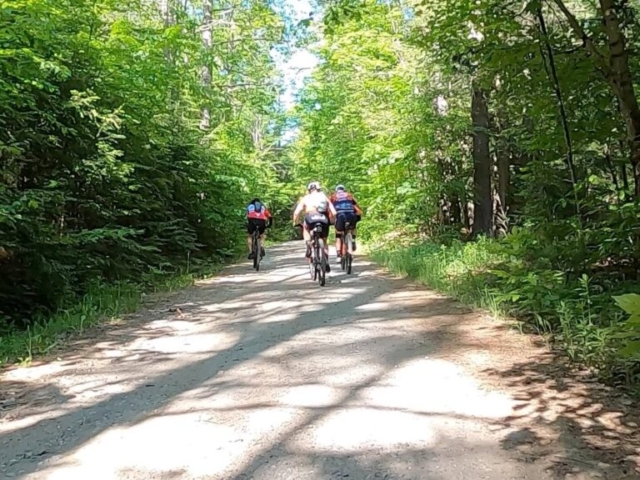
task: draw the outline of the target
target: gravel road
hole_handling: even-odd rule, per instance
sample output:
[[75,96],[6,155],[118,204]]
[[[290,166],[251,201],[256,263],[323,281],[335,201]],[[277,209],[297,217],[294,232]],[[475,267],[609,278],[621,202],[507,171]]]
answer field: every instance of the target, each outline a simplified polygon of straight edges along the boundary
[[488,383],[483,373],[529,355],[527,340],[498,323],[410,282],[387,275],[363,257],[356,257],[354,275],[346,276],[335,267],[324,289],[310,281],[302,256],[302,243],[294,242],[271,248],[260,273],[254,273],[247,262],[228,268],[222,274],[163,300],[119,325],[103,327],[70,347],[58,360],[6,372],[0,381],[5,400],[0,427],[0,473],[4,478],[62,480],[224,479],[228,480],[403,479],[409,480],[556,479],[548,461],[523,453],[522,446],[531,444],[529,430],[508,420],[531,405],[512,390]]

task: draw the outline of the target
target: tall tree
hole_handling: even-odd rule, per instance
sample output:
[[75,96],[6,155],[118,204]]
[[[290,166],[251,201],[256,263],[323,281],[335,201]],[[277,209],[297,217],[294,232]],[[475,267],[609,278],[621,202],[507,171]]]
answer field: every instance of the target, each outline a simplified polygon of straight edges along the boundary
[[473,159],[474,171],[473,175],[474,193],[474,207],[473,234],[490,236],[492,232],[493,208],[493,200],[491,184],[491,159],[489,145],[489,112],[487,95],[486,91],[475,82],[472,91],[471,113],[473,128]]
[[580,40],[585,48],[590,54],[593,61],[604,76],[619,104],[621,114],[626,124],[631,163],[633,167],[636,198],[640,198],[640,106],[636,97],[633,76],[630,69],[629,54],[626,40],[620,18],[623,12],[623,3],[615,0],[599,0],[601,18],[607,40],[606,54],[598,47],[596,43],[580,24],[578,20],[562,0],[553,0],[565,16],[574,33]]
[[[212,77],[211,64],[211,54],[210,50],[212,46],[212,9],[211,0],[203,0],[202,35],[202,42],[204,50],[204,63],[201,67],[202,88],[206,91],[211,88]],[[210,129],[211,117],[210,107],[206,99],[201,111],[200,129],[206,130]]]

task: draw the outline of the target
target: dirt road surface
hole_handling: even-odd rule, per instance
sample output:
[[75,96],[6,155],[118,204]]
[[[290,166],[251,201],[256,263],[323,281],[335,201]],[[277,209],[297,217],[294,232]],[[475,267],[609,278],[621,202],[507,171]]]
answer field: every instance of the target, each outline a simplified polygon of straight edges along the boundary
[[531,339],[508,329],[503,323],[470,311],[411,282],[390,276],[361,256],[356,258],[354,275],[347,276],[334,267],[325,289],[310,281],[299,242],[271,248],[259,274],[252,271],[248,262],[228,268],[221,275],[164,299],[118,326],[102,327],[76,342],[57,360],[4,373],[0,381],[0,477],[33,480],[254,479],[258,480],[381,479],[431,480],[640,478],[632,469],[635,454],[633,421],[603,399],[608,393],[598,386],[553,374],[553,359]]

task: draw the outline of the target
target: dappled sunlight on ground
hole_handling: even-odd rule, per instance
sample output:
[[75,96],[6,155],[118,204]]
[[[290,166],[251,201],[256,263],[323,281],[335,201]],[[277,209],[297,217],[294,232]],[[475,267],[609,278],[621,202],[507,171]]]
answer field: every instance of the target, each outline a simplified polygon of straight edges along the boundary
[[439,360],[422,359],[411,361],[395,370],[385,378],[384,383],[372,386],[360,393],[357,400],[369,405],[409,412],[449,415],[453,418],[459,417],[497,418],[504,418],[512,413],[513,400],[501,393],[482,390],[480,382],[467,375],[459,366],[447,361]]
[[[640,412],[632,407],[634,401],[619,394],[613,395],[612,389],[598,383],[586,372],[571,372],[559,359],[549,354],[542,354],[533,359],[518,362],[505,369],[488,368],[483,372],[492,376],[499,376],[518,403],[513,414],[497,423],[495,427],[512,430],[517,428],[522,437],[514,442],[507,441],[509,448],[521,451],[524,455],[535,456],[541,448],[559,442],[565,446],[565,451],[554,458],[557,472],[564,473],[580,469],[589,472],[594,478],[633,479],[640,478],[640,437],[638,428],[640,424]],[[530,438],[522,441],[525,432]]]
[[[504,381],[515,359],[533,360],[538,351],[506,328],[427,290],[383,273],[376,266],[357,256],[354,276],[333,272],[322,290],[309,279],[299,243],[270,248],[261,272],[252,271],[248,261],[229,268],[220,276],[158,302],[120,326],[98,330],[50,364],[6,373],[1,386],[14,388],[16,400],[0,421],[0,472],[21,479],[83,480],[90,478],[113,479],[359,479],[558,479],[552,458],[568,454],[572,444],[558,436],[554,444],[538,445],[542,434],[525,429],[526,422],[554,422],[573,414],[543,405],[556,399],[552,385],[539,384],[540,391]],[[581,428],[592,428],[595,423],[620,421],[591,409],[579,410]]]

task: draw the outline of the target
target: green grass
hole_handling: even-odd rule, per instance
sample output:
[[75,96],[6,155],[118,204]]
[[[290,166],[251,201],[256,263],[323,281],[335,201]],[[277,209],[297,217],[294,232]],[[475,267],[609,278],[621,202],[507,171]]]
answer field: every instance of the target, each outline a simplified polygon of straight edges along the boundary
[[499,303],[495,293],[487,289],[485,285],[476,274],[496,262],[500,258],[493,255],[480,244],[456,245],[451,247],[428,242],[399,247],[385,246],[370,249],[373,259],[383,264],[394,273],[411,277],[432,288],[456,298],[469,305],[488,309],[497,314],[502,312],[496,307]]
[[620,354],[622,333],[625,327],[625,313],[614,303],[613,295],[632,291],[634,286],[616,285],[615,290],[604,289],[585,276],[570,278],[563,272],[553,270],[531,261],[524,260],[514,243],[520,241],[514,236],[514,240],[498,241],[483,240],[472,242],[449,241],[445,244],[429,241],[417,241],[407,244],[406,238],[369,247],[371,257],[397,274],[408,276],[432,288],[455,298],[466,304],[488,310],[495,316],[513,320],[522,330],[541,334],[576,363],[590,368],[612,384],[640,385],[640,367],[637,362]]
[[[174,291],[190,286],[198,279],[212,275],[221,269],[224,263],[218,262],[201,263],[195,271],[186,271],[170,274],[159,274],[146,278],[142,283],[97,284],[89,288],[86,294],[69,302],[69,307],[60,309],[52,315],[34,319],[33,323],[25,331],[12,331],[0,337],[0,367],[12,364],[28,365],[37,357],[46,355],[67,342],[74,336],[97,324],[114,321],[123,315],[134,312],[139,309],[148,294]],[[229,260],[235,260],[239,256],[235,254]]]

